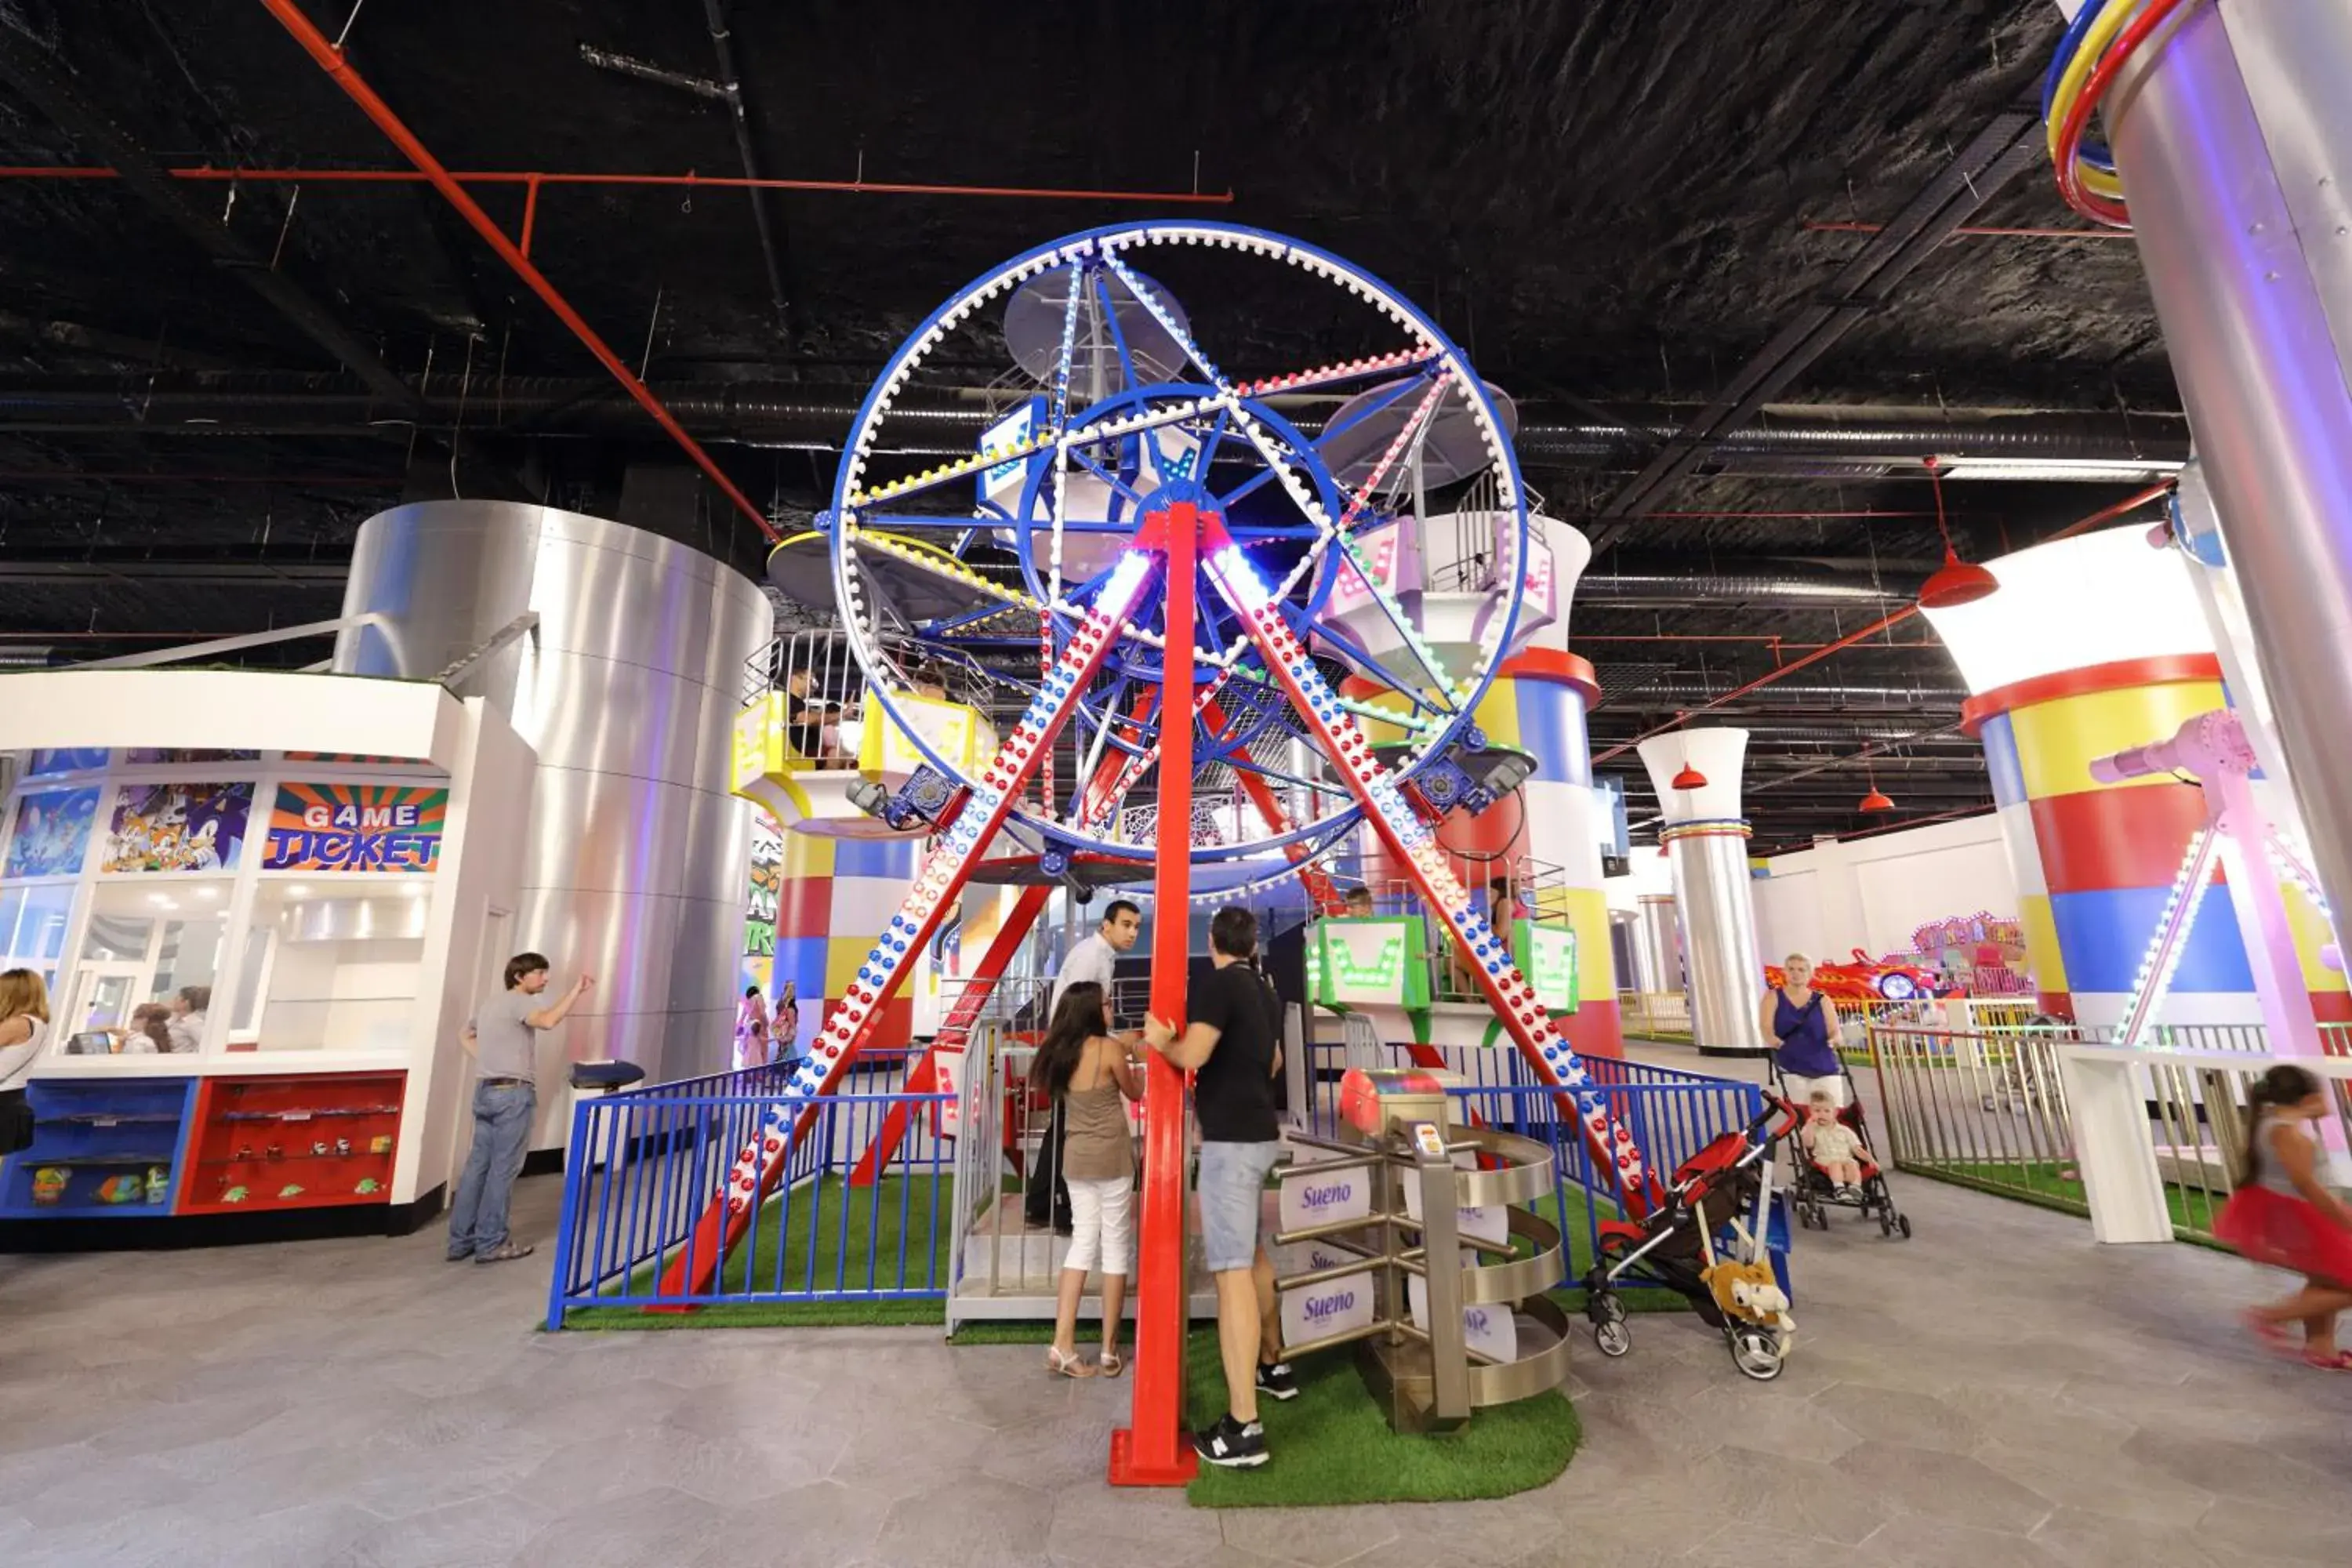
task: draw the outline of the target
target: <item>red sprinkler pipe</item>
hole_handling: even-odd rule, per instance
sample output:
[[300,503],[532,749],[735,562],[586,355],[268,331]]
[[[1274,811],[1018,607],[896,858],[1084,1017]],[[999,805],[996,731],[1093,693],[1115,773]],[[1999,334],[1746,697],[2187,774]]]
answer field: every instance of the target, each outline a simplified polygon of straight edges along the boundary
[[[2102,229],[2086,230],[2076,227],[2053,227],[1962,226],[1953,230],[1950,237],[2009,237],[2061,240],[2113,240],[2132,238],[2130,232]],[[1884,231],[1884,225],[1858,222],[1806,220],[1801,226],[1807,232],[1874,234]]]
[[329,75],[523,280],[717,487],[772,542],[782,536],[755,505],[475,201],[382,99],[361,79],[292,0],[262,0],[262,4]]
[[[1596,766],[1634,748],[1643,741],[1677,729],[1696,716],[1720,708],[1842,650],[1869,640],[1920,613],[1917,605],[1906,605],[1872,624],[1676,716],[1673,721],[1648,731],[1592,757]],[[2147,488],[2061,529],[2039,542],[2051,542],[2093,530],[2170,493],[2174,486],[2168,481]]]
[[[1232,190],[1216,193],[977,185],[945,183],[847,181],[614,172],[453,171],[448,176],[461,185],[492,184],[629,186],[765,190],[800,193],[1085,201],[1173,205],[1232,205],[1235,199]],[[173,178],[193,181],[258,184],[406,184],[435,183],[425,172],[404,170],[310,168],[226,168],[204,165],[163,171]],[[99,165],[0,164],[0,179],[101,181],[120,178],[115,169]]]

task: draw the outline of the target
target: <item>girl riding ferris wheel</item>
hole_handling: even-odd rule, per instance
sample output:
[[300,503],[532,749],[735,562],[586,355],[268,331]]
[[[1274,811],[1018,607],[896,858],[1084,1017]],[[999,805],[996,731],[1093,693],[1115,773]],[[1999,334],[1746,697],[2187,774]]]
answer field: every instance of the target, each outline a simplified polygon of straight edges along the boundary
[[[1013,832],[1058,867],[1076,856],[1137,862],[1152,858],[1151,811],[1117,808],[1150,778],[1168,724],[1192,725],[1195,777],[1194,864],[1225,868],[1199,885],[1221,897],[1337,847],[1363,818],[1322,728],[1296,709],[1244,623],[1258,598],[1349,693],[1332,701],[1398,739],[1381,752],[1391,784],[1402,787],[1458,744],[1480,748],[1471,714],[1506,657],[1551,615],[1548,552],[1531,534],[1505,407],[1434,323],[1380,280],[1315,247],[1244,227],[1190,222],[1101,228],[1040,247],[973,281],[912,333],[865,400],[824,522],[834,595],[871,697],[948,786],[980,787],[973,759],[941,742],[912,689],[919,667],[951,663],[1001,700],[1054,697],[1055,669],[1089,612],[1106,611],[1116,637],[1010,815]],[[1205,545],[1194,577],[1196,678],[1189,694],[1166,691],[1162,663],[1170,586],[1164,574],[1139,574],[1138,546],[1177,509],[1214,522],[1235,553],[1227,566]],[[906,453],[940,454],[943,383],[1009,357],[1031,383],[965,455],[924,468]],[[1262,363],[1268,322],[1278,338],[1361,345],[1356,357],[1239,381],[1225,374],[1223,336]],[[1161,275],[1223,309],[1199,330]],[[1446,547],[1433,548],[1433,492],[1445,513]]]

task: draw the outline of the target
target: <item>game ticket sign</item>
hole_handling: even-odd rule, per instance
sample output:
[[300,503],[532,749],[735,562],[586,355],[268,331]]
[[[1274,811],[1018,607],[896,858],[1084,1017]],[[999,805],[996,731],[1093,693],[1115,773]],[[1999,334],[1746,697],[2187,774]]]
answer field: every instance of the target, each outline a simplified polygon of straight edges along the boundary
[[263,869],[399,874],[432,872],[437,865],[449,792],[388,784],[286,784],[279,788],[268,826]]

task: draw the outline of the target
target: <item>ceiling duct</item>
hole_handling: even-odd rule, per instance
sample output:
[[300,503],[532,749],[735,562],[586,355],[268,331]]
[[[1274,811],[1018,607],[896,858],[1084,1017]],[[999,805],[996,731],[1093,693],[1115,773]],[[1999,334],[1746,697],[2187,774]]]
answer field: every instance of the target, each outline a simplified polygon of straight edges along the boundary
[[1577,602],[1627,608],[1685,606],[1701,604],[1738,603],[1794,606],[1907,603],[1916,597],[1916,583],[1890,584],[1863,576],[1791,572],[1724,574],[1661,571],[1589,573],[1578,582]]
[[[455,424],[463,403],[465,427],[525,434],[644,435],[643,410],[611,383],[592,378],[509,376],[460,389],[437,384],[404,406],[331,374],[194,374],[138,382],[135,390],[113,377],[46,377],[0,384],[0,422],[25,425],[71,423],[157,430],[194,424],[232,424],[302,432],[323,426],[373,427],[389,419]],[[1825,406],[1816,418],[1745,429],[1713,448],[1721,471],[1819,471],[1824,464],[1859,473],[1918,470],[1936,455],[1953,477],[2080,478],[2111,483],[2175,471],[2189,456],[2186,426],[2178,416],[2036,414],[1949,419],[1885,418]],[[651,391],[698,437],[760,445],[838,448],[855,420],[862,395],[856,389],[779,382],[652,382]],[[1544,467],[1622,468],[1674,430],[1670,415],[1654,420],[1632,413],[1625,423],[1555,423],[1528,415],[1515,442],[1522,460]],[[893,421],[918,434],[888,449],[906,456],[969,456],[982,431],[1010,406],[1003,388],[916,391],[892,405]],[[1286,409],[1307,434],[1319,431],[1328,404],[1308,399]]]
[[[1969,695],[1965,685],[1948,672],[1940,679],[1898,683],[1868,683],[1813,680],[1793,678],[1751,694],[1741,700],[1760,709],[1780,702],[1813,708],[1825,701],[1870,703],[1909,708],[1927,702],[1957,708]],[[1643,699],[1702,701],[1718,697],[1737,676],[1709,677],[1696,673],[1676,673],[1659,677],[1636,688],[1630,687],[1616,696],[1629,701]]]

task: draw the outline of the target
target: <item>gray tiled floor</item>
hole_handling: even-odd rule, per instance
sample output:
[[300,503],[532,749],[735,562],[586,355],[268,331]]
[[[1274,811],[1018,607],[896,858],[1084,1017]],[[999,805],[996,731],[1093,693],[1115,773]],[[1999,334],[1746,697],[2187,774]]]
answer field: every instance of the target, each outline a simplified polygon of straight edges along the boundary
[[[1106,1440],[1130,1384],[1048,1380],[1033,1348],[946,1349],[931,1330],[537,1334],[542,1261],[498,1268],[443,1266],[437,1236],[174,1254],[0,1258],[0,1564],[34,1564],[436,1565],[1098,1563],[1121,1568],[1560,1563],[1913,1568],[2122,1563],[2136,1568],[2352,1561],[2352,1383],[2259,1360],[2234,1337],[2231,1310],[2267,1284],[2233,1260],[2186,1247],[2096,1248],[2084,1223],[1913,1180],[1898,1189],[1920,1232],[1905,1247],[1850,1224],[1800,1244],[1801,1346],[1780,1384],[1739,1380],[1717,1342],[1680,1320],[1635,1319],[1635,1353],[1617,1363],[1580,1352],[1575,1387],[1588,1443],[1569,1473],[1545,1491],[1493,1504],[1206,1513],[1171,1495],[1112,1492],[1102,1481]],[[529,1182],[519,1204],[524,1234],[546,1233],[556,1184]]]

